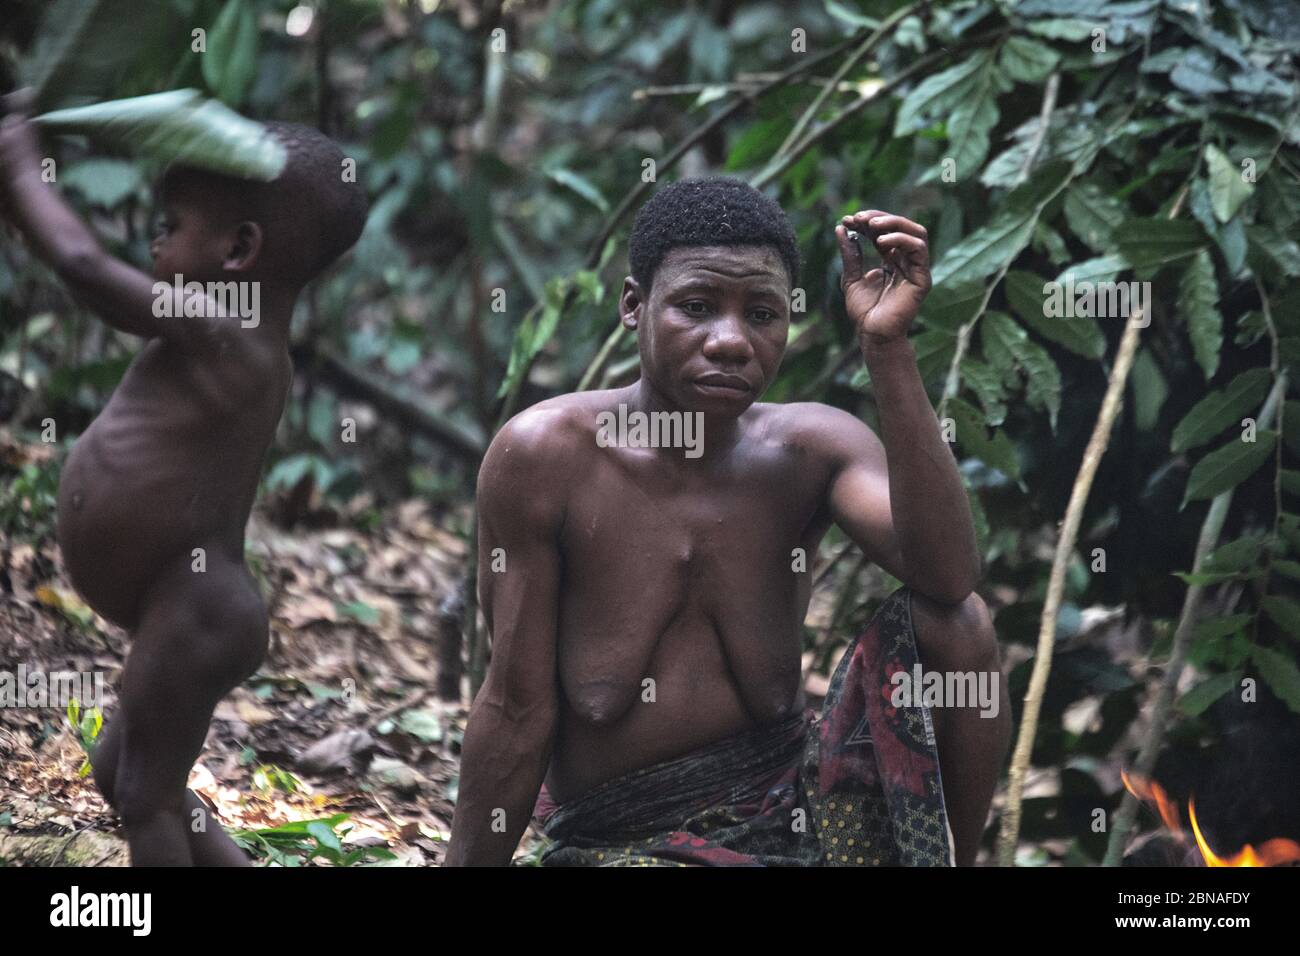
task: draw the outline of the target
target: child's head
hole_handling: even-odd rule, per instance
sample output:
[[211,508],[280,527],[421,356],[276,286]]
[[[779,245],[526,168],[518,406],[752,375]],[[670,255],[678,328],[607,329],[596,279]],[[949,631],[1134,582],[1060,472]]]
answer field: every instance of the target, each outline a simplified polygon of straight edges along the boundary
[[163,226],[152,246],[155,278],[170,281],[178,273],[188,282],[229,278],[232,272],[297,289],[324,270],[357,241],[366,222],[367,200],[363,187],[351,176],[345,177],[344,155],[336,143],[312,127],[275,121],[264,125],[285,146],[288,155],[284,170],[274,181],[261,183],[182,166],[169,167],[161,184]]
[[640,210],[633,228],[629,253],[631,276],[625,281],[621,304],[623,323],[638,332],[642,374],[668,402],[683,408],[736,416],[754,402],[775,377],[786,345],[790,316],[790,294],[799,274],[799,255],[793,231],[780,205],[740,180],[725,177],[681,180],[657,192]]

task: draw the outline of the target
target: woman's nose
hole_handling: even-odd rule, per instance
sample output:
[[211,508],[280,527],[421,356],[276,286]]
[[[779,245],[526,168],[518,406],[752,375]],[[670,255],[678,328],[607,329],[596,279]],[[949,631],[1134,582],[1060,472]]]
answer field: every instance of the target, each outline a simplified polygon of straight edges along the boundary
[[706,356],[714,360],[746,361],[752,356],[752,349],[741,319],[731,316],[720,316],[711,329],[703,350]]

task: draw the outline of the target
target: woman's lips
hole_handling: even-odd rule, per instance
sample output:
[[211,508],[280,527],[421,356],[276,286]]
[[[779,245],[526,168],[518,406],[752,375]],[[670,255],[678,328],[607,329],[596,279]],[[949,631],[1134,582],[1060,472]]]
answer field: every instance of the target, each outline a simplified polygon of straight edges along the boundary
[[752,391],[749,384],[744,380],[734,376],[725,376],[717,375],[702,377],[696,380],[696,384],[703,388],[740,394]]

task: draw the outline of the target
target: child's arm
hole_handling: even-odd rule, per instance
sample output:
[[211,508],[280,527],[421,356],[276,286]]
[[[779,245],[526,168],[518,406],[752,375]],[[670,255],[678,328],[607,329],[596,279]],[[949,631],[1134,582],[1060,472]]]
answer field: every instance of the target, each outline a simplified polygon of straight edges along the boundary
[[143,337],[163,336],[181,345],[200,348],[214,341],[213,331],[223,323],[191,317],[155,317],[155,282],[149,276],[106,253],[88,228],[53,187],[41,180],[41,157],[34,127],[25,117],[11,112],[0,121],[0,214],[16,226],[37,253],[68,285],[73,293],[113,327]]

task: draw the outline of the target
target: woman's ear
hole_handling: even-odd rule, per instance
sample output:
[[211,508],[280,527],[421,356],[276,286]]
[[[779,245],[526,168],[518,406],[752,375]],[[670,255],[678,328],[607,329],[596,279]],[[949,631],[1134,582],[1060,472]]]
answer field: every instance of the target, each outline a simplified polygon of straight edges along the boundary
[[251,221],[243,221],[238,224],[234,238],[223,261],[223,267],[226,271],[237,272],[249,271],[259,259],[263,241],[263,233],[260,225]]
[[630,331],[635,331],[638,326],[644,303],[643,295],[640,285],[629,275],[625,280],[623,289],[620,298],[620,318],[623,325]]

